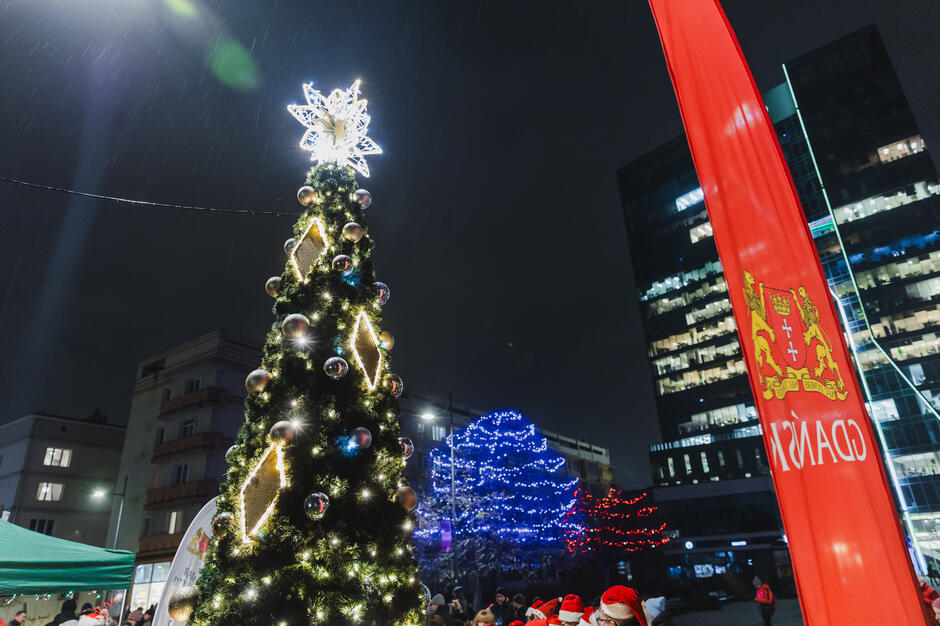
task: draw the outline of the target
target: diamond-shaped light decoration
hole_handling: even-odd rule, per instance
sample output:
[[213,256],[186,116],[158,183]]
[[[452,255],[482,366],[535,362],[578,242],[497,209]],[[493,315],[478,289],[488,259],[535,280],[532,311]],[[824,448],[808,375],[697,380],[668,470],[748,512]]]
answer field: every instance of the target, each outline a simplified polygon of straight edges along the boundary
[[296,277],[298,281],[302,281],[328,247],[328,239],[325,226],[319,218],[313,218],[303,236],[299,238],[290,255],[290,262]]
[[369,318],[364,311],[360,311],[356,318],[350,337],[350,346],[356,362],[363,372],[369,391],[374,390],[379,380],[379,374],[382,362],[382,353],[379,349],[379,340]]
[[242,487],[240,496],[241,508],[241,531],[243,540],[247,542],[256,535],[267,518],[272,514],[280,490],[287,485],[283,452],[283,443],[277,443],[270,446],[258,464],[248,477]]

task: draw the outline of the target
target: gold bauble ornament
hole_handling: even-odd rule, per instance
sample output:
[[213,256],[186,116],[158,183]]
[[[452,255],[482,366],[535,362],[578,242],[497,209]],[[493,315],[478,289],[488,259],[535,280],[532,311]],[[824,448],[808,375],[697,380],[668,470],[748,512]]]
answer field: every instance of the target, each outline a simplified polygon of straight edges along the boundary
[[363,229],[358,223],[352,222],[347,222],[342,229],[342,234],[343,238],[354,243],[360,241],[363,235]]
[[282,322],[281,328],[284,335],[289,338],[297,339],[304,336],[308,329],[310,324],[307,317],[301,314],[296,313],[287,316]]
[[401,506],[408,512],[412,511],[417,505],[417,497],[416,492],[411,488],[406,486],[398,488],[394,495],[394,501]]
[[270,375],[264,369],[256,369],[249,374],[245,381],[246,390],[250,393],[256,393],[263,392],[270,380]]
[[187,622],[192,615],[199,598],[199,589],[194,586],[183,586],[173,593],[168,602],[167,611],[172,619],[179,622]]
[[265,289],[268,295],[275,298],[277,297],[280,291],[282,284],[282,280],[280,276],[273,276],[267,280],[265,285]]
[[395,341],[394,336],[390,332],[386,331],[382,331],[378,335],[380,346],[386,350],[390,350],[394,347]]
[[318,196],[316,190],[309,186],[302,186],[297,193],[297,198],[301,205],[309,207],[316,203]]

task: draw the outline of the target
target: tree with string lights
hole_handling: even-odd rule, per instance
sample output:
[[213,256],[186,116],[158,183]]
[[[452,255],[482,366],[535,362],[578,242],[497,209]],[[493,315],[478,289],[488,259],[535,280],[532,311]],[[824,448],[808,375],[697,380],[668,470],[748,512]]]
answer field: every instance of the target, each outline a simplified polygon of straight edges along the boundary
[[612,488],[604,496],[599,498],[579,489],[577,495],[577,502],[570,515],[581,522],[580,526],[568,532],[566,538],[569,551],[575,553],[599,553],[615,556],[653,549],[668,542],[670,538],[662,536],[667,524],[657,519],[658,508],[650,503],[646,492],[634,497],[627,497],[619,490]]
[[166,608],[175,620],[202,626],[295,626],[314,624],[418,625],[426,593],[419,579],[411,542],[416,494],[403,482],[402,467],[414,448],[400,433],[398,419],[402,380],[389,369],[388,352],[395,341],[390,333],[380,330],[382,308],[389,299],[389,287],[376,280],[372,262],[373,240],[363,219],[373,200],[369,192],[358,187],[354,172],[369,176],[365,156],[382,152],[366,135],[369,120],[358,82],[325,96],[308,84],[303,86],[307,104],[287,108],[307,129],[300,143],[315,163],[297,197],[303,209],[284,248],[288,259],[281,275],[268,279],[265,289],[274,300],[275,321],[267,335],[262,362],[246,379],[245,421],[226,456],[228,467],[218,498],[210,554],[195,587],[180,589]]
[[[539,565],[544,565],[546,560],[564,553],[565,532],[575,530],[578,525],[567,517],[575,503],[574,495],[578,480],[563,476],[564,458],[548,448],[547,441],[530,421],[515,411],[502,411],[477,418],[462,430],[447,438],[443,445],[429,452],[430,486],[418,509],[419,528],[415,535],[420,566],[428,579],[450,579],[453,564],[456,560],[458,581],[473,575],[485,575],[497,570],[515,570],[524,575],[537,575]],[[442,529],[451,519],[451,456],[454,460],[454,486],[456,518],[451,524],[451,552],[442,550]]]

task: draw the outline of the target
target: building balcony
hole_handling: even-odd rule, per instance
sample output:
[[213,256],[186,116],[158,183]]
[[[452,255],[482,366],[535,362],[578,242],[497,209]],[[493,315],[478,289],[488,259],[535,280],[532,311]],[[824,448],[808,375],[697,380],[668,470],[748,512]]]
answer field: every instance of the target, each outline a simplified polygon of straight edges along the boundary
[[155,508],[163,505],[179,503],[183,501],[199,501],[204,502],[217,495],[218,480],[198,480],[170,486],[153,488],[147,490],[146,508]]
[[152,458],[152,462],[156,463],[160,460],[168,457],[188,452],[203,450],[219,450],[231,445],[233,439],[225,437],[221,432],[202,432],[190,436],[155,444]]
[[206,388],[167,400],[161,403],[159,418],[163,420],[171,419],[176,414],[182,411],[196,409],[208,405],[221,405],[229,401],[242,401],[239,397],[232,394],[226,389],[221,387],[206,387]]
[[172,534],[164,533],[143,537],[139,539],[139,547],[137,556],[138,560],[161,556],[165,556],[172,559],[177,549],[184,537],[184,533],[181,532]]

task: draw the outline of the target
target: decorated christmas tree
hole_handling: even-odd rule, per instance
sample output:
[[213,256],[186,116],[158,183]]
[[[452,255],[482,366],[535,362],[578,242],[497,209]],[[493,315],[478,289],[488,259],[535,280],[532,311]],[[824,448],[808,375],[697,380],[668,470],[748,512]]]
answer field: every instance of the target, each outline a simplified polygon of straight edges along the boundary
[[402,482],[402,467],[414,448],[399,432],[397,398],[402,392],[402,380],[390,370],[388,353],[394,342],[392,335],[379,329],[381,313],[391,291],[375,278],[371,256],[374,245],[363,216],[372,203],[370,192],[359,188],[353,171],[369,176],[365,156],[382,152],[366,135],[369,121],[357,80],[350,88],[325,95],[304,84],[306,104],[287,108],[307,129],[300,144],[315,163],[297,197],[304,210],[285,246],[288,259],[283,273],[268,280],[265,291],[274,299],[275,321],[267,335],[262,364],[246,379],[245,421],[226,457],[229,466],[220,490],[211,553],[195,588],[176,593],[169,608],[174,619],[199,625],[296,626],[307,624],[363,624],[379,626],[420,623],[424,594],[411,546],[415,493]]
[[[547,441],[530,421],[515,411],[503,411],[480,417],[447,439],[445,445],[430,451],[431,488],[419,507],[420,528],[416,533],[422,570],[430,577],[451,579],[454,568],[460,581],[471,575],[484,575],[497,570],[514,570],[522,576],[537,576],[539,566],[564,553],[565,531],[575,531],[578,525],[567,518],[574,504],[578,480],[566,477],[564,472],[565,458],[548,448]],[[451,487],[451,458],[453,462],[453,491]],[[451,505],[452,490],[456,501]],[[448,528],[451,534],[448,546]]]
[[571,519],[580,521],[581,525],[567,533],[568,551],[579,553],[592,552],[616,556],[656,548],[670,540],[662,535],[667,525],[658,519],[658,507],[651,504],[647,493],[629,497],[612,487],[605,496],[597,498],[581,490],[577,492],[577,503],[571,512]]

